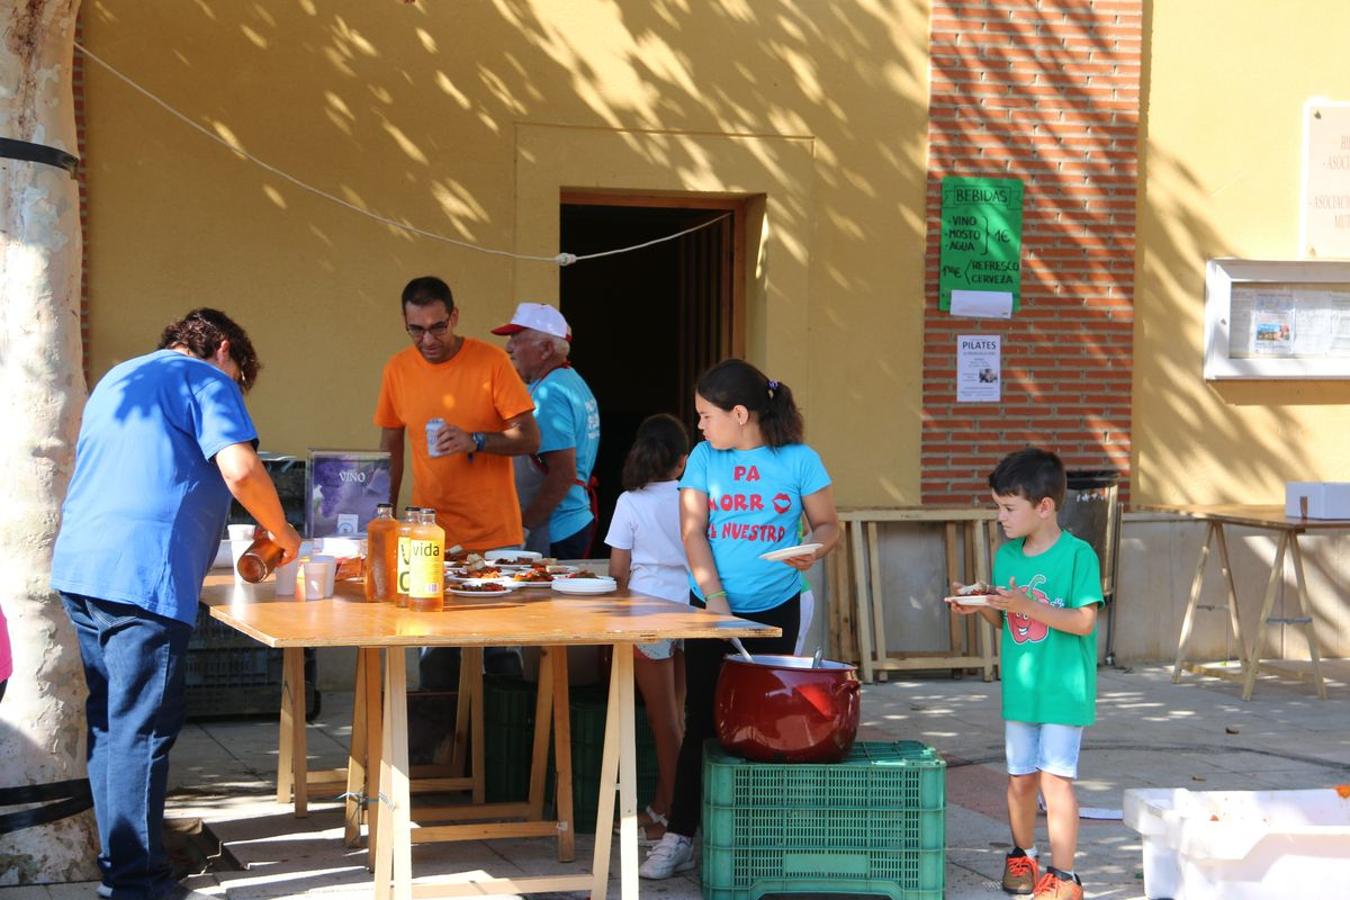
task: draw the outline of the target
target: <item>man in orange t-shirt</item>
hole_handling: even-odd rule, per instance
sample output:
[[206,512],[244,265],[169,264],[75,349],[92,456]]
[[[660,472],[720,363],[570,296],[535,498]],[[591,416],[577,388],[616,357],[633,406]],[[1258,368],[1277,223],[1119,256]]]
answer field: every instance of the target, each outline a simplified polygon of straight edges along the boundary
[[[412,505],[436,509],[437,523],[445,529],[447,548],[456,545],[476,552],[522,544],[524,537],[514,480],[512,456],[537,452],[541,435],[533,414],[533,401],[506,353],[493,345],[455,334],[459,314],[447,283],[431,275],[411,280],[402,293],[403,319],[414,345],[394,355],[384,368],[374,422],[381,430],[380,449],[390,451],[391,502],[397,503],[403,476],[405,432],[412,431]],[[445,424],[430,432],[426,423],[440,418]]]

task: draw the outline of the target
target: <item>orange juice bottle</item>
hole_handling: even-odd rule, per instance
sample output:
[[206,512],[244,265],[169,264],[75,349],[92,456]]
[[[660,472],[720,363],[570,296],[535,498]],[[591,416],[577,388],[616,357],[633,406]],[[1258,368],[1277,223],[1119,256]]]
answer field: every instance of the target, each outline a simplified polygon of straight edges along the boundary
[[434,509],[422,509],[420,522],[412,530],[410,536],[410,579],[408,609],[418,611],[441,611],[443,607],[444,579],[444,531],[436,522]]
[[397,533],[399,524],[393,517],[393,504],[378,504],[376,518],[369,522],[367,532],[367,551],[364,583],[366,600],[372,602],[392,602],[395,598],[395,581],[397,574]]
[[408,605],[410,578],[411,548],[411,531],[419,524],[421,511],[420,507],[408,506],[398,524],[396,532],[395,601],[397,606],[404,607]]

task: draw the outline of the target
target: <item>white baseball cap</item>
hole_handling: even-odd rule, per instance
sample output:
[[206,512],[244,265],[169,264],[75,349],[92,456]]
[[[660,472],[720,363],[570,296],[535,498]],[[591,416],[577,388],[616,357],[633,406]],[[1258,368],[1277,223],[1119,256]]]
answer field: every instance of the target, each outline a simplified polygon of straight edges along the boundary
[[557,308],[545,304],[525,302],[518,305],[510,322],[491,330],[494,335],[512,335],[526,329],[531,329],[571,341],[572,337],[570,328],[566,320]]

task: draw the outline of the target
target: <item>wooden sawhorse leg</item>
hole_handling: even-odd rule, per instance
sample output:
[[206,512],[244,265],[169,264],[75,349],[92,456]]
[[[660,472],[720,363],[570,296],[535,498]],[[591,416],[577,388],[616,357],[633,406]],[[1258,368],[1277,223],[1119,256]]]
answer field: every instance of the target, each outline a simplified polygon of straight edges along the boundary
[[1219,527],[1216,523],[1209,521],[1207,525],[1205,537],[1195,571],[1178,642],[1172,679],[1173,683],[1179,683],[1187,645],[1193,625],[1194,615],[1200,596],[1205,569],[1208,559],[1210,546]]
[[376,648],[357,648],[357,660],[354,690],[353,721],[347,775],[344,815],[344,843],[348,848],[359,845],[361,823],[365,821],[369,834],[369,846],[373,849],[376,839],[376,817],[369,812],[377,794],[382,722],[380,649]]
[[472,803],[482,805],[485,801],[485,745],[483,711],[483,665],[484,649],[480,647],[463,647],[461,652],[452,756],[450,766],[451,777],[461,777],[465,775],[466,753],[472,780]]
[[[1326,691],[1320,668],[1320,648],[1317,641],[1306,586],[1306,580],[1297,533],[1290,530],[1281,530],[1276,553],[1257,625],[1257,632],[1248,653],[1242,698],[1247,701],[1251,697],[1260,665],[1262,642],[1267,626],[1277,624],[1285,625],[1294,624],[1302,627],[1308,643],[1314,682],[1319,698],[1326,700]],[[1294,565],[1299,611],[1299,616],[1273,618],[1272,614],[1276,595],[1283,576],[1283,566],[1286,549]]]
[[283,651],[283,673],[276,797],[278,803],[288,803],[294,795],[294,815],[298,818],[307,817],[308,783],[305,686],[304,677],[304,647],[285,647]]
[[376,816],[379,840],[372,849],[375,874],[375,896],[381,900],[411,900],[411,836],[409,768],[408,761],[406,677],[404,651],[391,648],[387,653],[384,682],[383,720]]
[[866,544],[864,540],[863,524],[861,520],[852,520],[848,523],[850,547],[853,555],[855,596],[855,623],[862,678],[864,683],[872,683],[874,679],[874,655],[871,625],[871,615],[867,605],[869,597],[866,552]]
[[591,888],[591,900],[605,900],[607,893],[614,811],[616,776],[619,790],[621,891],[622,900],[638,900],[637,814],[633,656],[631,644],[614,644],[603,751],[599,777],[600,783],[592,871],[594,882]]

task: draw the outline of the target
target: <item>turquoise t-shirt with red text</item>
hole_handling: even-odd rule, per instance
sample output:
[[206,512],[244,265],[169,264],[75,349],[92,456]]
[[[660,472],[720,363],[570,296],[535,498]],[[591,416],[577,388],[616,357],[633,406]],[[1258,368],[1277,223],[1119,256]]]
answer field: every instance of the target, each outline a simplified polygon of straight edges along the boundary
[[[717,571],[732,612],[755,612],[779,607],[802,589],[798,571],[782,562],[761,560],[759,555],[799,543],[799,521],[803,513],[802,499],[831,485],[830,478],[818,454],[807,445],[793,444],[772,448],[766,446],[748,450],[716,450],[703,441],[692,450],[679,486],[683,490],[692,489],[706,494],[708,509],[708,537]],[[702,593],[691,575],[691,589],[702,598]]]

